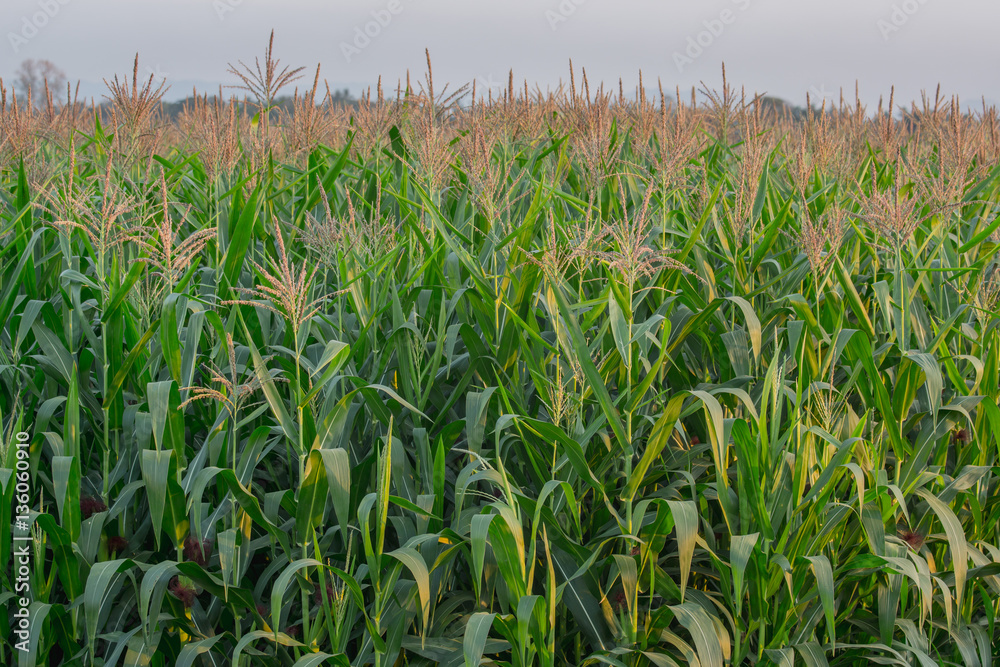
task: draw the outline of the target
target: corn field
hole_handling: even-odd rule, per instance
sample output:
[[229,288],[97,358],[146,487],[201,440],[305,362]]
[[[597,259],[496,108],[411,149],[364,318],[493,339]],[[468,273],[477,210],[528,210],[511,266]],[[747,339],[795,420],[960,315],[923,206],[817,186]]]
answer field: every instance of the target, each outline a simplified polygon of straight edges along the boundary
[[[432,71],[389,92],[380,84],[351,109],[326,102],[320,77],[280,65],[269,47],[258,67],[233,66],[246,97],[204,96],[170,124],[157,111],[164,88],[133,75],[108,81],[110,104],[100,109],[49,90],[27,103],[4,91],[0,117],[0,665],[552,666],[557,665],[989,665],[1000,638],[1000,274],[1000,126],[995,108],[970,111],[938,93],[908,107],[828,101],[798,117],[723,83],[692,91],[592,89],[584,73],[554,93],[509,84],[506,90],[435,90]],[[278,93],[295,87],[293,113],[271,110]]]

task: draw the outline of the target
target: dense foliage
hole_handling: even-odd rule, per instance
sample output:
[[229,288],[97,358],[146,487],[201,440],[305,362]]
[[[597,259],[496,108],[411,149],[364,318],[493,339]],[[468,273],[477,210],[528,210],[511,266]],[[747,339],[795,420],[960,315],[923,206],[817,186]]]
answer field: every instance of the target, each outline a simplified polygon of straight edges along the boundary
[[[997,207],[998,121],[993,108],[971,115],[936,98],[902,112],[842,103],[797,121],[723,86],[691,97],[593,93],[585,80],[561,94],[465,92],[463,107],[425,81],[387,97],[379,89],[350,110],[318,102],[319,79],[287,115],[267,108],[297,73],[277,67],[269,51],[259,75],[244,73],[256,117],[216,100],[197,101],[169,126],[158,117],[155,85],[112,81],[113,122],[79,105],[3,106],[0,183],[0,410],[4,435],[0,456],[0,663],[100,665],[736,665],[990,664],[1000,592],[1000,561]],[[15,547],[30,547],[30,640],[18,652]],[[30,442],[30,541],[16,543],[18,436]]]

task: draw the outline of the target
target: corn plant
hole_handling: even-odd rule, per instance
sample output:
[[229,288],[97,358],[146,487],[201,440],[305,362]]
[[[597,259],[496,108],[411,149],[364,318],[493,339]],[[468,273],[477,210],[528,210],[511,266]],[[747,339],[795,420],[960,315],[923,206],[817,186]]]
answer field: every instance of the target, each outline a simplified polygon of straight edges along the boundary
[[561,94],[532,94],[511,84],[498,96],[435,94],[429,61],[424,85],[364,97],[354,109],[316,100],[320,74],[293,114],[271,115],[276,93],[300,71],[277,66],[271,39],[263,64],[235,69],[257,100],[254,110],[200,99],[173,125],[158,115],[153,84],[110,84],[113,112],[71,104],[40,109],[5,102],[0,109],[0,665],[156,665],[744,665],[991,664],[1000,601],[1000,333],[998,117],[993,108],[969,115],[954,104],[870,114],[857,102],[791,116],[724,88],[652,103],[641,86],[633,101],[575,84]]

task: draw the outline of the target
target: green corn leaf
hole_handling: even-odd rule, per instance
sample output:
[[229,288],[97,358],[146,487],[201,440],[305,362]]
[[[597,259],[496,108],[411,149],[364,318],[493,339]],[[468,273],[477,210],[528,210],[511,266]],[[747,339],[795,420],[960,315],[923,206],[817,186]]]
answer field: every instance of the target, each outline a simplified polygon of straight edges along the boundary
[[115,374],[113,379],[108,389],[108,393],[103,402],[102,407],[106,409],[110,408],[115,398],[119,396],[125,381],[128,377],[129,373],[136,362],[143,354],[147,353],[146,345],[158,329],[160,325],[160,320],[156,319],[149,327],[130,352]]
[[54,456],[52,460],[52,476],[53,488],[62,527],[68,531],[71,541],[75,542],[80,538],[81,520],[79,500],[81,496],[80,484],[81,480],[81,474],[79,460],[76,456]]
[[497,516],[494,514],[480,514],[472,517],[471,524],[470,541],[475,588],[478,590],[482,584],[482,578],[486,552],[486,548],[489,530],[492,520]]
[[223,260],[222,272],[227,284],[230,288],[237,286],[240,272],[244,264],[247,252],[250,246],[256,219],[259,211],[261,192],[259,184],[254,189],[235,222]]
[[183,413],[180,409],[180,397],[176,382],[172,381],[150,383],[147,387],[149,404],[152,421],[154,441],[158,450],[171,450],[176,457],[176,463],[182,469],[186,467],[185,438],[185,426]]
[[145,486],[154,528],[154,538],[158,549],[160,531],[165,532],[175,546],[180,545],[187,534],[189,524],[186,512],[186,503],[184,493],[177,479],[176,461],[172,450],[143,450],[141,460],[142,475]]
[[759,533],[733,536],[730,551],[730,564],[733,574],[734,601],[737,615],[741,615],[744,593],[743,584],[747,565],[759,539]]
[[297,447],[298,443],[298,429],[288,413],[283,400],[269,371],[255,344],[245,323],[240,315],[240,321],[247,339],[256,376],[260,383],[268,404],[290,443]]
[[239,667],[241,663],[241,659],[243,651],[254,642],[264,639],[271,641],[278,645],[289,647],[302,647],[301,643],[282,632],[274,633],[262,630],[257,630],[247,634],[242,637],[235,647],[232,656],[232,667]]
[[32,327],[36,339],[43,351],[47,362],[52,367],[59,373],[61,378],[68,384],[73,376],[74,363],[72,357],[61,340],[41,323],[35,322]]
[[33,232],[24,249],[13,272],[8,276],[4,276],[4,284],[0,294],[0,322],[7,322],[12,312],[19,290],[22,285],[21,277],[33,256],[34,247],[43,234],[49,228],[41,227]]
[[824,555],[805,557],[811,564],[817,582],[820,599],[826,619],[827,631],[832,645],[836,644],[836,631],[834,601],[834,582],[833,571],[828,558]]
[[327,472],[323,457],[318,450],[314,450],[307,456],[305,472],[298,490],[298,500],[296,518],[296,525],[299,541],[306,544],[311,538],[313,531],[321,526],[324,518],[327,497],[329,489]]
[[711,619],[701,606],[693,603],[686,603],[679,605],[669,606],[680,623],[693,637],[699,662],[705,667],[722,667],[724,663],[720,640],[716,633],[716,629]]
[[623,496],[630,501],[634,498],[645,477],[653,463],[657,460],[669,441],[681,412],[686,393],[681,393],[671,398],[653,428],[640,461],[633,470],[633,474],[627,482]]
[[294,663],[293,667],[317,667],[323,664],[335,665],[338,667],[350,667],[350,663],[345,655],[341,654],[334,655],[322,652],[304,655]]
[[965,532],[961,524],[950,507],[941,501],[937,496],[925,489],[917,489],[916,493],[927,502],[931,509],[944,527],[949,546],[955,580],[955,595],[956,605],[960,607],[962,602],[968,569],[968,561]]
[[478,612],[471,616],[466,626],[463,647],[464,660],[466,667],[478,667],[481,662],[489,632],[495,617],[494,613]]
[[397,560],[408,569],[416,582],[421,612],[421,636],[425,637],[427,632],[431,606],[430,585],[430,576],[425,562],[422,556],[413,549],[408,547],[403,547],[387,554]]
[[629,334],[628,327],[623,310],[616,297],[615,290],[612,289],[608,291],[608,297],[609,315],[611,324],[611,328],[617,349],[627,370],[631,370],[631,362],[630,345],[631,337]]
[[228,637],[228,633],[223,633],[206,639],[198,640],[189,642],[184,645],[179,654],[174,667],[192,667],[198,657],[211,651],[219,641]]
[[156,639],[159,635],[157,631],[160,620],[160,610],[170,579],[178,572],[176,563],[172,561],[162,561],[149,568],[144,574],[140,584],[139,597],[139,615],[143,630],[144,641],[151,650],[155,650],[158,643]]
[[271,589],[271,625],[273,629],[273,641],[278,642],[279,638],[278,630],[281,618],[281,611],[286,591],[295,579],[297,574],[302,570],[309,567],[324,568],[323,563],[314,559],[303,558],[288,564],[276,580]]
[[328,486],[335,513],[343,533],[347,534],[350,520],[351,474],[349,455],[346,450],[337,448],[317,450],[322,459],[325,469]]
[[136,565],[130,558],[101,562],[94,565],[87,579],[83,595],[83,600],[88,636],[88,648],[92,661],[96,644],[96,637],[100,629],[99,621],[109,604],[113,604],[113,600],[109,599],[110,590],[117,579],[130,571]]
[[[170,294],[164,299],[162,311],[160,331],[160,340],[165,362],[172,378],[177,382],[181,383],[182,354],[178,331],[179,318],[177,311],[178,302],[183,298],[177,294]],[[179,317],[184,317],[182,312]]]
[[678,554],[680,562],[680,580],[679,584],[681,601],[684,602],[684,593],[687,585],[697,537],[698,520],[697,505],[692,501],[666,501],[674,520],[678,544]]
[[620,447],[627,450],[632,446],[628,438],[619,413],[612,400],[605,383],[594,364],[591,355],[576,317],[571,311],[563,292],[562,287],[558,285],[554,286],[547,287],[558,305],[560,314],[569,331],[572,347],[568,352],[574,354],[590,384],[590,388],[594,393],[600,403],[603,413],[614,433]]

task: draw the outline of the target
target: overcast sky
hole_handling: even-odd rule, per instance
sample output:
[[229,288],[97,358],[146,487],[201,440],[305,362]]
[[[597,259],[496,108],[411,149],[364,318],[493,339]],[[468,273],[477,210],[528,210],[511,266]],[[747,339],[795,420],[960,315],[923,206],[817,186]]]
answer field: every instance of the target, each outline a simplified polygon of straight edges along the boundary
[[270,29],[276,29],[276,52],[282,63],[313,68],[318,62],[331,86],[350,87],[355,93],[381,76],[394,84],[409,68],[416,76],[424,71],[424,47],[432,52],[436,85],[479,81],[479,87],[506,85],[507,71],[513,68],[516,81],[547,87],[568,79],[568,60],[586,68],[591,83],[601,80],[617,91],[619,77],[633,90],[641,68],[648,83],[660,78],[668,88],[720,83],[720,64],[725,61],[731,83],[803,104],[808,90],[815,99],[843,88],[852,96],[858,79],[863,100],[872,105],[895,84],[898,99],[911,100],[941,84],[943,92],[961,95],[964,104],[1000,101],[1000,2],[993,0],[345,0],[0,0],[0,76],[10,77],[23,59],[51,59],[73,80],[83,80],[86,95],[101,96],[103,78],[130,72],[134,54],[139,51],[141,71],[166,77],[173,85],[169,98],[185,97],[192,84],[208,89],[233,80],[226,74],[227,62],[249,61],[263,52]]

